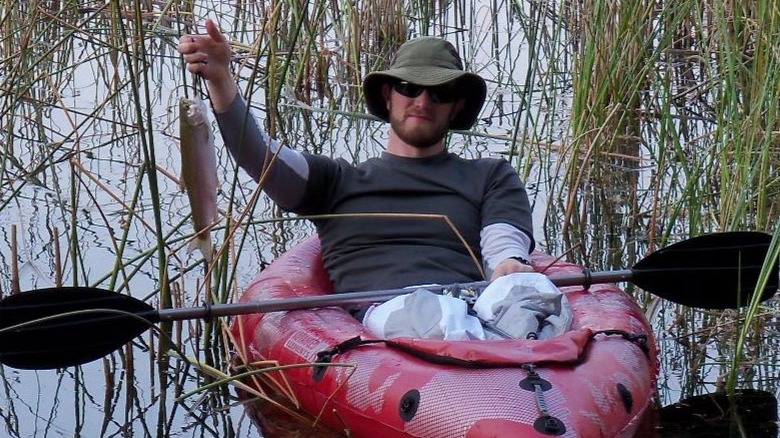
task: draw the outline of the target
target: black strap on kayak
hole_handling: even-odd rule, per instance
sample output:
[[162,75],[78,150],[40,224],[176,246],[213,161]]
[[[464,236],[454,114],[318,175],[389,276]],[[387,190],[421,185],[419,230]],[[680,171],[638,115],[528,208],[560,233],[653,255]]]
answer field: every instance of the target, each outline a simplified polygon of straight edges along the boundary
[[359,336],[347,340],[338,344],[330,349],[321,351],[317,353],[317,363],[324,364],[315,366],[315,379],[319,380],[324,372],[327,364],[331,362],[334,356],[363,345],[376,344],[381,343],[425,360],[429,362],[444,365],[452,365],[464,367],[473,367],[477,366],[472,362],[456,358],[436,355],[424,353],[387,339],[364,340]]
[[639,334],[631,333],[621,330],[603,330],[599,331],[593,332],[594,337],[599,334],[603,334],[609,336],[620,336],[624,339],[628,341],[633,343],[639,347],[648,358],[650,357],[650,349],[648,345],[648,336],[645,334]]
[[[421,352],[407,347],[386,339],[375,339],[367,340],[357,336],[340,343],[329,349],[321,351],[317,353],[317,363],[323,364],[315,367],[315,377],[318,381],[324,373],[327,364],[333,361],[333,357],[360,346],[381,343],[408,353],[433,363],[466,367],[474,367],[479,365],[473,362],[453,357],[439,356]],[[649,359],[650,356],[650,349],[648,345],[648,337],[644,334],[631,333],[623,330],[610,329],[593,332],[591,338],[601,334],[607,336],[619,336],[628,341],[638,346]],[[517,366],[523,366],[523,364],[517,364]]]
[[351,338],[336,345],[328,350],[321,351],[317,353],[317,362],[324,363],[330,363],[335,355],[341,354],[356,347],[364,345],[380,343],[386,343],[386,340],[367,340],[363,339],[359,336]]
[[583,276],[584,274],[584,279],[581,284],[582,288],[586,291],[589,291],[590,287],[592,284],[592,276],[591,272],[592,272],[589,268],[585,267],[582,270]]
[[386,343],[386,340],[365,340],[358,336],[342,342],[336,345],[330,349],[321,351],[317,353],[317,363],[322,365],[317,365],[313,367],[313,377],[315,381],[321,380],[327,368],[327,364],[331,363],[334,356],[340,354],[357,347],[364,345],[380,343]]

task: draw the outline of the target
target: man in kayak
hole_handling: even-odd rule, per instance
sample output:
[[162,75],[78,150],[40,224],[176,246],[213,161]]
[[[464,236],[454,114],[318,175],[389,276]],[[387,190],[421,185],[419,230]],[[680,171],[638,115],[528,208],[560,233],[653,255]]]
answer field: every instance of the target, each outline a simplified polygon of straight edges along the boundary
[[257,181],[262,179],[264,192],[283,209],[302,215],[344,215],[336,218],[312,219],[321,241],[323,260],[337,291],[361,291],[435,283],[445,284],[483,280],[515,272],[532,271],[527,259],[534,246],[530,205],[524,185],[510,164],[500,158],[463,159],[447,151],[444,141],[449,129],[468,130],[474,125],[486,97],[486,82],[478,75],[465,71],[456,49],[444,39],[425,37],[403,43],[389,69],[368,74],[362,83],[368,112],[391,124],[385,153],[355,166],[347,161],[301,152],[280,144],[261,131],[249,112],[230,71],[231,48],[213,21],[206,21],[206,34],[182,36],[177,47],[190,71],[206,79],[212,105],[225,144],[240,166]]

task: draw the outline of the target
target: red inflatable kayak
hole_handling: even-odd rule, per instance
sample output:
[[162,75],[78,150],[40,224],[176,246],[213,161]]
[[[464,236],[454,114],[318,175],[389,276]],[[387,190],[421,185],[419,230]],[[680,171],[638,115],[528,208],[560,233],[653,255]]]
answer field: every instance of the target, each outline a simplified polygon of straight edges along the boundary
[[[339,307],[238,316],[230,330],[243,367],[267,370],[242,382],[263,392],[320,425],[356,438],[420,437],[429,438],[534,437],[609,437],[634,436],[651,408],[658,364],[652,332],[640,309],[627,294],[613,285],[592,285],[587,291],[580,287],[563,287],[575,317],[570,331],[549,340],[446,341],[413,339],[395,339],[377,343],[361,323]],[[318,239],[311,237],[276,260],[246,289],[240,301],[256,301],[326,294],[331,285],[320,259]],[[549,275],[579,273],[582,268],[542,254],[534,254],[533,265]]]

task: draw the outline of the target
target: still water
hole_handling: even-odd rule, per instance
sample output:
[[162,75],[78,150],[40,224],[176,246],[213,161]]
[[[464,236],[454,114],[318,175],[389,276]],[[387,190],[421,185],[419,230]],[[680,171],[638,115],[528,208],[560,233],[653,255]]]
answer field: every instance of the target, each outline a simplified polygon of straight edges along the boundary
[[[0,175],[0,291],[5,294],[59,285],[91,285],[130,294],[155,306],[170,305],[161,289],[168,285],[173,306],[197,306],[206,301],[230,302],[261,269],[313,230],[304,220],[278,221],[286,216],[256,192],[256,184],[235,168],[217,135],[221,211],[226,219],[211,234],[226,255],[213,271],[185,247],[192,233],[187,196],[179,187],[178,97],[203,95],[202,83],[185,72],[174,45],[187,25],[216,17],[234,45],[237,81],[265,125],[278,138],[296,148],[357,161],[381,153],[387,128],[365,115],[358,94],[358,80],[390,51],[383,45],[395,33],[445,35],[458,45],[469,66],[489,80],[488,102],[474,132],[453,134],[449,148],[465,156],[504,156],[526,180],[534,207],[537,240],[544,250],[561,255],[577,237],[564,223],[578,223],[587,259],[603,270],[629,266],[649,248],[631,222],[637,207],[625,202],[625,193],[648,190],[654,164],[650,151],[641,150],[620,170],[632,187],[610,187],[608,209],[585,209],[572,220],[560,178],[565,168],[572,84],[565,31],[553,13],[558,5],[474,2],[421,5],[365,3],[309,5],[304,15],[292,5],[277,6],[288,14],[283,19],[270,3],[235,7],[216,2],[198,2],[194,9],[179,3],[122,4],[115,2],[68,6],[25,1],[1,10],[7,36],[2,39],[2,167]],[[0,366],[2,437],[161,436],[258,437],[228,385],[198,392],[198,388],[220,377],[175,355],[159,354],[160,336],[152,329],[121,350],[84,366],[57,370],[33,371]],[[724,386],[739,314],[703,313],[662,305],[648,310],[662,351],[659,399],[665,405]],[[195,320],[173,325],[169,333],[181,354],[226,371],[230,353],[219,325]],[[777,391],[776,336],[752,344],[748,362],[739,371],[741,386]],[[767,310],[762,320],[770,333],[776,332],[776,318]],[[304,31],[294,25],[305,15],[310,22]],[[634,291],[642,303],[653,304],[642,292]],[[401,8],[396,17],[381,8]],[[354,29],[356,23],[366,23],[368,29]]]

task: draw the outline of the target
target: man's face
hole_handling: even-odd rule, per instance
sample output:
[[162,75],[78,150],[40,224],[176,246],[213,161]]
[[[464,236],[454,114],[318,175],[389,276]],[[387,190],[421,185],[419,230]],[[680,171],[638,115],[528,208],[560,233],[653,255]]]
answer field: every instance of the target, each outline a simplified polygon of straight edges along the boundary
[[440,143],[448,132],[450,123],[464,104],[462,98],[453,99],[458,95],[458,90],[441,87],[435,87],[431,89],[402,82],[398,84],[387,84],[382,88],[386,99],[391,127],[399,138],[408,144],[416,148],[427,149]]

